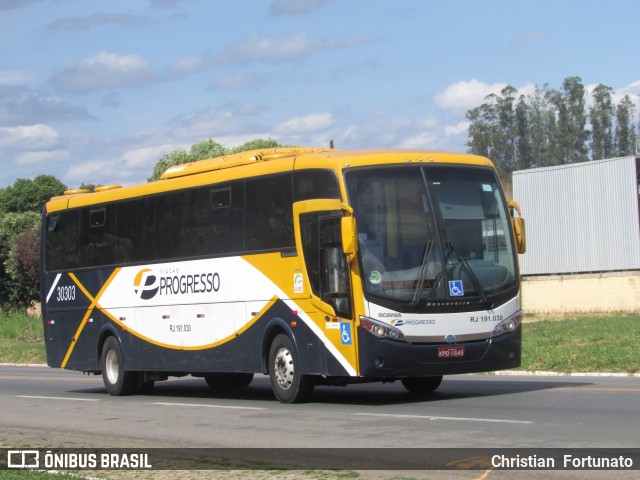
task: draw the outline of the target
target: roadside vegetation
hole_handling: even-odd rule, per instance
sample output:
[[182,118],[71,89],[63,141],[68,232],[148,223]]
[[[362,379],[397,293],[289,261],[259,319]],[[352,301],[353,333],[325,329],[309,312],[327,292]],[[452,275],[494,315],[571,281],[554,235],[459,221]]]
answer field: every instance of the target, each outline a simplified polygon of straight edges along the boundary
[[0,312],[0,363],[37,364],[42,364],[46,363],[42,319],[38,316],[30,315],[25,312],[19,312],[15,311],[11,313]]
[[541,321],[525,323],[523,337],[523,361],[522,370],[535,371],[546,371],[566,373],[577,372],[595,372],[640,373],[640,314],[635,313],[631,314],[620,313],[608,315],[575,315],[559,318],[551,316]]
[[[525,318],[523,330],[523,364],[519,370],[532,371],[544,371],[564,373],[579,372],[589,373],[598,372],[629,373],[640,373],[640,314],[621,314],[614,314],[555,316],[531,319]],[[37,364],[46,364],[42,322],[41,317],[19,312],[0,313],[0,363]]]

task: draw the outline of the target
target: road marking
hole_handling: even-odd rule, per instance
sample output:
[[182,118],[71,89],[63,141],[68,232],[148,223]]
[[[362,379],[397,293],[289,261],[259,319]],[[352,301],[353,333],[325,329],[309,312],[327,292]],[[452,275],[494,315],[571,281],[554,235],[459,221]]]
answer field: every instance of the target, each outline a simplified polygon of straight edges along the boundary
[[18,394],[17,398],[40,399],[51,400],[77,401],[94,402],[99,401],[99,399],[76,398],[72,397],[59,397],[41,396],[19,395]]
[[577,386],[575,387],[549,387],[549,389],[557,390],[574,391],[593,391],[630,392],[640,392],[640,388],[624,387],[587,387]]
[[391,414],[361,413],[357,413],[354,415],[361,416],[388,417],[389,418],[416,419],[428,420],[432,421],[439,420],[462,421],[480,422],[489,423],[498,423],[521,424],[532,424],[532,421],[524,421],[501,419],[475,418],[461,417],[430,416],[413,415]]
[[58,377],[50,376],[32,376],[28,375],[22,376],[16,376],[0,375],[0,379],[17,380],[28,380],[57,381],[61,380],[84,381],[96,381],[96,379],[87,377],[86,376],[82,377],[73,378],[69,376],[56,376]]
[[265,408],[257,407],[226,406],[224,405],[202,404],[178,403],[160,402],[156,402],[151,405],[170,406],[192,407],[213,408],[228,409],[251,410],[265,410]]

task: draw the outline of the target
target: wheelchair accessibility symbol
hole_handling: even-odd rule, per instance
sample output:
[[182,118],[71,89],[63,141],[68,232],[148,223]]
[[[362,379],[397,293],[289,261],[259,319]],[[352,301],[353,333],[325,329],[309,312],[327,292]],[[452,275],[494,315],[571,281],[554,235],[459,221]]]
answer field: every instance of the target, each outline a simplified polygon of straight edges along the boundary
[[463,285],[461,280],[452,280],[454,281],[449,281],[449,286],[450,296],[464,296],[464,294]]
[[347,322],[342,322],[340,323],[341,335],[341,343],[344,345],[352,345],[351,324]]

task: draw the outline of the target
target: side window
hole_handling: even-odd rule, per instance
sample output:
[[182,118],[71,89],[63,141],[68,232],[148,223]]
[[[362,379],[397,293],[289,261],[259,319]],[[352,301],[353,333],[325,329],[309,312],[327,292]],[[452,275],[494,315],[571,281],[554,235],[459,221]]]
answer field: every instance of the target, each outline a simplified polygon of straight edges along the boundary
[[146,197],[121,203],[117,205],[117,223],[116,227],[117,241],[116,262],[122,262],[126,261],[137,262],[149,261],[153,260],[154,252],[155,233],[154,228],[154,212],[155,198],[151,197]]
[[334,172],[330,170],[302,170],[294,172],[294,193],[295,201],[324,198],[331,198],[340,199],[340,191],[338,181]]
[[81,266],[86,267],[109,265],[115,263],[116,251],[118,250],[115,232],[115,206],[110,206],[106,207],[91,207],[81,208],[80,215],[81,224],[80,229],[81,233],[80,246],[80,260]]
[[230,185],[202,188],[198,190],[198,226],[197,251],[199,255],[217,255],[243,251],[244,245],[244,183],[238,183]]
[[45,235],[46,267],[47,271],[77,268],[81,266],[78,254],[79,241],[80,237],[79,232],[79,211],[77,210],[63,212],[59,214],[53,214],[48,216],[46,226],[47,230]]
[[293,221],[292,206],[293,200],[291,174],[265,177],[255,180],[247,181],[245,185],[245,197],[246,201],[245,220],[246,231],[245,240],[245,249],[249,251],[258,250],[266,250],[292,247],[295,243],[293,229]]
[[193,256],[197,255],[197,192],[193,190],[187,190],[166,195],[156,197],[156,259],[161,260]]

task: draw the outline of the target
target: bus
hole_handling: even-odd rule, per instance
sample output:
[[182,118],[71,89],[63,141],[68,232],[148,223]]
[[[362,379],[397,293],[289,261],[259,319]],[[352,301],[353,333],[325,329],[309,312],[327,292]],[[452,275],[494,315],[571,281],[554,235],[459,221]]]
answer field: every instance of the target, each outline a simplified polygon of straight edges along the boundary
[[506,199],[492,161],[479,156],[428,151],[277,148],[239,153],[167,168],[160,180],[135,186],[105,185],[89,191],[72,189],[46,203],[42,218],[41,278],[42,310],[48,366],[101,375],[109,395],[148,394],[156,382],[186,375],[203,378],[212,389],[248,387],[256,374],[268,374],[275,397],[284,404],[309,400],[316,385],[339,385],[375,381],[400,381],[409,392],[425,394],[437,389],[444,375],[491,371],[519,367],[521,360],[521,293],[517,254],[525,251],[525,229],[517,203]]

